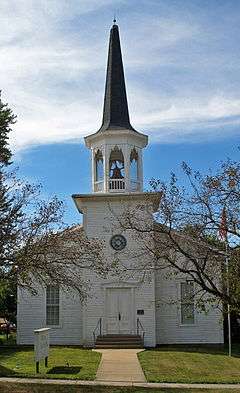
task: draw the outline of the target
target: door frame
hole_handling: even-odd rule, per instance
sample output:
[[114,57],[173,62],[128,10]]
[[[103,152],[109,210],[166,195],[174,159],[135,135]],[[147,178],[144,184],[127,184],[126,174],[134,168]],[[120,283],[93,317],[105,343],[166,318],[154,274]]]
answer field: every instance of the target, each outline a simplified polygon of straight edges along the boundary
[[121,282],[122,283],[115,283],[111,282],[113,283],[108,283],[103,285],[104,295],[104,307],[103,328],[103,334],[107,334],[107,297],[108,289],[122,289],[126,288],[127,289],[131,289],[131,303],[130,307],[131,317],[130,321],[131,323],[130,334],[135,334],[136,328],[136,320],[135,293],[135,288],[137,284]]

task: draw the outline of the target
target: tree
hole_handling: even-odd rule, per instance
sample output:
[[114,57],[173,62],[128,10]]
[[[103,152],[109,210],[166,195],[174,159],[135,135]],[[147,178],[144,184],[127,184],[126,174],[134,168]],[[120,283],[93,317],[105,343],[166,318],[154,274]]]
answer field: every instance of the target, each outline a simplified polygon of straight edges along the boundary
[[10,165],[10,160],[12,155],[8,144],[9,134],[11,130],[11,125],[15,124],[16,120],[16,117],[8,106],[8,105],[3,103],[1,99],[1,90],[0,92],[0,164],[6,165]]
[[16,323],[17,299],[17,290],[16,283],[10,282],[12,283],[9,283],[5,281],[0,281],[0,316],[4,318],[8,321],[12,323]]
[[70,227],[64,225],[63,220],[64,208],[63,203],[55,197],[50,201],[40,200],[41,187],[28,184],[18,180],[14,172],[2,173],[3,192],[1,198],[4,202],[0,208],[0,279],[8,281],[16,281],[18,285],[34,291],[37,282],[45,285],[52,282],[68,289],[75,288],[83,298],[87,292],[87,284],[84,279],[83,269],[93,269],[96,273],[104,274],[108,269],[107,263],[103,263],[102,252],[102,243],[95,239],[87,239],[81,225]]
[[63,203],[55,197],[51,201],[41,200],[41,187],[37,185],[32,185],[18,179],[16,170],[9,171],[11,152],[8,145],[8,134],[15,121],[15,117],[7,105],[0,102],[0,283],[5,288],[14,284],[36,292],[36,282],[45,285],[51,283],[62,286],[67,289],[76,289],[82,298],[87,295],[88,286],[83,273],[84,269],[92,269],[96,272],[103,275],[107,272],[109,267],[102,257],[102,243],[95,239],[87,239],[81,225],[70,227],[63,223],[64,207]]
[[[135,232],[135,239],[145,246],[146,253],[152,254],[155,264],[155,269],[162,269],[174,275],[183,275],[196,283],[198,306],[204,310],[209,303],[217,303],[230,304],[232,311],[240,312],[240,284],[239,280],[240,268],[239,248],[240,234],[240,163],[228,160],[222,163],[215,174],[211,173],[202,176],[199,172],[195,172],[184,162],[182,167],[188,182],[185,188],[180,185],[173,173],[168,184],[154,179],[150,183],[153,191],[159,193],[160,199],[159,207],[155,215],[155,223],[151,220],[141,220],[141,207],[132,211],[128,210],[119,218],[119,223],[123,229]],[[146,198],[146,206],[149,205],[148,199],[151,193]],[[150,267],[144,266],[143,271]]]

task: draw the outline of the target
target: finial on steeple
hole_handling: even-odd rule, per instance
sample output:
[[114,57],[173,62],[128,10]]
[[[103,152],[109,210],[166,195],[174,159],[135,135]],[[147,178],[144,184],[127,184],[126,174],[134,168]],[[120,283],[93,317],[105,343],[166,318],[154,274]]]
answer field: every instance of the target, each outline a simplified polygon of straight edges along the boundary
[[116,14],[114,13],[113,23],[115,26],[116,22]]

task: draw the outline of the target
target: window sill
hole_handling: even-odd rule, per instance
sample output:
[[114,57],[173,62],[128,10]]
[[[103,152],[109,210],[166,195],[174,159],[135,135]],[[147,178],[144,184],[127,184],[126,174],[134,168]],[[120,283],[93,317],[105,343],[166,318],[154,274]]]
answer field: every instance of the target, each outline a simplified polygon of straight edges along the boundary
[[47,328],[54,329],[58,329],[62,328],[62,325],[46,325]]

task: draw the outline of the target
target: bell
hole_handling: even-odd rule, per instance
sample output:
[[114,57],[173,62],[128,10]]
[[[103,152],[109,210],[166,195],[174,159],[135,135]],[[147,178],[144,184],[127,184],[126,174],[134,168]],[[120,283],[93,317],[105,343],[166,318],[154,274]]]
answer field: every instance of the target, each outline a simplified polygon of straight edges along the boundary
[[120,169],[115,161],[115,166],[112,170],[112,174],[111,179],[123,179],[124,177],[121,172],[121,171],[123,168],[123,167],[121,168]]

